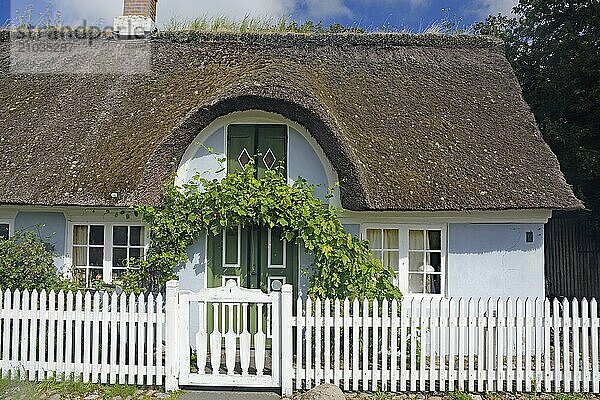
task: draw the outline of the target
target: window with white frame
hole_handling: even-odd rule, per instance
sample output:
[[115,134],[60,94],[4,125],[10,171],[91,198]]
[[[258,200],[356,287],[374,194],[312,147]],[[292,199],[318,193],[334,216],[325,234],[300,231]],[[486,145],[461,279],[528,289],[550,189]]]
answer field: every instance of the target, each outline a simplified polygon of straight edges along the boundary
[[104,281],[109,283],[129,268],[132,259],[144,257],[146,241],[145,234],[145,227],[140,225],[102,224],[81,224],[77,223],[72,226],[72,261],[74,277],[84,281],[89,287],[93,281]]
[[373,257],[379,260],[383,266],[391,268],[396,274],[396,284],[405,292],[413,294],[444,294],[445,272],[444,264],[446,247],[444,229],[440,227],[418,227],[403,225],[393,227],[388,226],[382,227],[367,227],[364,231],[364,238],[368,240],[370,249]]
[[442,263],[442,231],[437,229],[409,229],[409,235],[408,258],[408,289],[410,293],[442,294],[442,282],[443,278]]
[[366,229],[366,238],[369,242],[371,252],[374,258],[379,260],[384,267],[390,267],[398,276],[400,265],[400,233],[399,229],[378,229]]

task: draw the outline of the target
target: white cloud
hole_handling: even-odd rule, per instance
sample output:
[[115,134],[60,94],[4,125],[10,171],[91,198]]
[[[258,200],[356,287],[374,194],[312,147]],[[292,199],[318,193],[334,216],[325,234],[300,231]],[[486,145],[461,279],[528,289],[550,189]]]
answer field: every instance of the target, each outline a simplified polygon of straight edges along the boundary
[[225,16],[236,19],[241,19],[246,16],[274,18],[290,15],[294,9],[294,0],[221,0],[217,1],[195,0],[162,0],[158,2],[158,10],[157,10],[159,21],[165,22],[174,17],[188,19],[192,19],[196,17],[220,17]]
[[478,12],[481,16],[494,15],[501,13],[504,15],[512,15],[512,9],[518,2],[518,0],[478,0],[479,6]]
[[353,15],[352,10],[346,5],[345,5],[343,0],[306,0],[305,5],[305,13],[307,18],[315,20],[321,20],[332,17],[352,17]]

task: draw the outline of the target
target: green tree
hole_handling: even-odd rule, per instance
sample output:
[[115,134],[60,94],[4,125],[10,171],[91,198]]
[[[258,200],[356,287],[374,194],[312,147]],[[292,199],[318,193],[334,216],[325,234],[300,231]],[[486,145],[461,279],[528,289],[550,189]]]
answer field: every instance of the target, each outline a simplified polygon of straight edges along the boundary
[[520,0],[514,10],[515,18],[502,15],[490,16],[483,22],[474,25],[475,33],[495,36],[503,39],[506,46],[506,55],[513,68],[522,87],[524,97],[534,113],[543,136],[557,155],[568,182],[573,185],[576,195],[585,202],[587,207],[593,211],[596,221],[600,220],[600,0]]
[[63,288],[67,288],[58,274],[53,259],[53,253],[49,250],[47,245],[40,239],[36,233],[27,231],[28,232],[18,232],[12,237],[8,239],[0,239],[0,289],[27,289],[31,290],[52,289],[58,290]]

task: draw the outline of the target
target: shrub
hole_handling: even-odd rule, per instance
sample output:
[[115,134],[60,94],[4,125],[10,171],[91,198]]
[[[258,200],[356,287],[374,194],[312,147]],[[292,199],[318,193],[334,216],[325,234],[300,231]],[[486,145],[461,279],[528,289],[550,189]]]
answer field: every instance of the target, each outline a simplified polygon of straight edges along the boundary
[[8,239],[0,239],[0,289],[18,289],[22,290],[45,289],[49,290],[67,288],[68,284],[63,281],[59,275],[54,264],[53,253],[49,250],[47,245],[33,232],[18,232],[12,237]]

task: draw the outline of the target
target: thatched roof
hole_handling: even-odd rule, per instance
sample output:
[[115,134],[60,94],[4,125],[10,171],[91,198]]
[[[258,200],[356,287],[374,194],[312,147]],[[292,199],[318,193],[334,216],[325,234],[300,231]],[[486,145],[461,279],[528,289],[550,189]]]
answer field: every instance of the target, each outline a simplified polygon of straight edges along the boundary
[[356,35],[222,34],[164,33],[151,39],[151,74],[9,74],[8,38],[0,39],[0,93],[0,203],[93,206],[126,206],[136,203],[160,204],[164,182],[168,182],[184,152],[199,131],[217,117],[239,110],[254,109],[276,112],[304,125],[314,136],[339,174],[343,207],[354,210],[474,210],[539,208],[552,209],[581,208],[559,169],[558,161],[542,138],[499,42],[482,37],[460,36],[380,34]]

